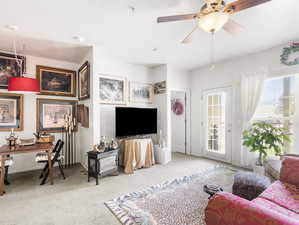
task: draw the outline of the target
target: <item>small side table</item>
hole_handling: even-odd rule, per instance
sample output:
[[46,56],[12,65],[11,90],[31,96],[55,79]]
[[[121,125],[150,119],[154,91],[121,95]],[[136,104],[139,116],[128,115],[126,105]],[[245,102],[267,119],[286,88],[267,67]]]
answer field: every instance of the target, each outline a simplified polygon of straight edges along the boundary
[[118,175],[118,166],[119,162],[118,155],[120,148],[112,150],[107,150],[103,152],[90,151],[86,154],[88,154],[88,182],[90,181],[90,177],[92,177],[96,179],[96,185],[98,185],[98,178],[101,177],[108,175]]
[[155,159],[157,163],[164,165],[170,162],[171,160],[171,150],[168,148],[162,148],[158,146],[155,146],[154,149]]

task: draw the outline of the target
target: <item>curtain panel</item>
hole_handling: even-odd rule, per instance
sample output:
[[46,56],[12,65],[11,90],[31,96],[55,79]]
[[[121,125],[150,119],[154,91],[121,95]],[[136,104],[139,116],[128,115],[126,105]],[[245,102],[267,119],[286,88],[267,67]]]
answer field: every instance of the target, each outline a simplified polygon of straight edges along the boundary
[[[264,82],[268,74],[268,70],[264,69],[257,72],[250,73],[242,75],[241,82],[241,103],[242,125],[242,131],[250,127],[251,121],[254,115],[260,99],[263,89]],[[242,166],[249,167],[253,165],[255,158],[255,154],[250,152],[246,147],[244,147],[241,142],[241,161]],[[241,141],[244,139],[241,136]]]

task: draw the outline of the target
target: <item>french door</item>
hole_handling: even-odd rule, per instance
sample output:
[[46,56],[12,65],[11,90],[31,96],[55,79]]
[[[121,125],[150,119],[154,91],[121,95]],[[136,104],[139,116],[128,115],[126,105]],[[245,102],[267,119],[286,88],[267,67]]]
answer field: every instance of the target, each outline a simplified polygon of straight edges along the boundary
[[231,163],[232,133],[232,112],[231,108],[232,88],[230,87],[226,87],[224,88],[220,88],[209,90],[203,92],[203,102],[202,100],[203,108],[202,106],[203,112],[202,130],[203,146],[203,155],[206,157]]

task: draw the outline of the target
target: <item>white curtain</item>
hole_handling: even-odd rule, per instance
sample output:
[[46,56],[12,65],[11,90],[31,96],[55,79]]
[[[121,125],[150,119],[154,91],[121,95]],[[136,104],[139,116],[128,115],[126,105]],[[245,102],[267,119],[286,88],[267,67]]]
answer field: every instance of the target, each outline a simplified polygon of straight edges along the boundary
[[[241,81],[241,99],[242,125],[242,131],[248,128],[253,117],[257,107],[262,93],[264,82],[268,74],[267,70],[263,69],[258,72],[243,75]],[[250,152],[242,144],[241,151],[241,164],[246,167],[251,166],[254,162],[255,158],[255,154]]]

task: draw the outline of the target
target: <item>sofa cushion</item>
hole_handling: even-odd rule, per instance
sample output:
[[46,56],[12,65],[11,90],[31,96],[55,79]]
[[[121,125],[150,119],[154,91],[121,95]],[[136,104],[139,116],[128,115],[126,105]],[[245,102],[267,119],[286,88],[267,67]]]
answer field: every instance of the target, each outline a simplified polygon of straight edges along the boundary
[[281,182],[282,181],[277,181],[274,183],[262,193],[259,197],[262,198],[266,199],[280,206],[290,210],[298,214],[299,214],[299,188],[294,185],[289,184]]
[[294,157],[289,156],[285,157],[282,163],[282,167],[280,173],[280,181],[298,186],[299,188],[299,159],[298,157]]
[[275,179],[275,180],[279,180],[280,176],[280,171],[282,162],[280,161],[282,160],[274,159],[269,159],[265,162],[264,166],[266,174]]
[[296,213],[290,210],[280,206],[273,202],[263,198],[260,198],[260,197],[253,200],[251,201],[254,203],[267,208],[269,209],[277,212],[292,218],[299,220],[299,214]]

